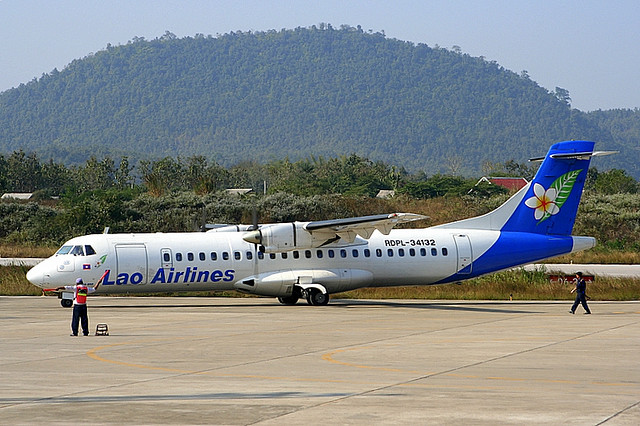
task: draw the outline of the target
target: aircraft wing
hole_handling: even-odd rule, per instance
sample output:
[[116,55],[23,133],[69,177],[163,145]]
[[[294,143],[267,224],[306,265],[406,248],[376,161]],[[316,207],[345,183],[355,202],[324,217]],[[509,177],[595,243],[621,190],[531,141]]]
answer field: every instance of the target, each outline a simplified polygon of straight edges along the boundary
[[388,235],[392,228],[399,224],[428,218],[428,216],[410,213],[394,213],[390,214],[385,214],[319,221],[309,222],[303,227],[315,237],[325,238],[328,240],[340,238],[350,243],[354,241],[357,236],[368,239],[376,229],[384,235]]

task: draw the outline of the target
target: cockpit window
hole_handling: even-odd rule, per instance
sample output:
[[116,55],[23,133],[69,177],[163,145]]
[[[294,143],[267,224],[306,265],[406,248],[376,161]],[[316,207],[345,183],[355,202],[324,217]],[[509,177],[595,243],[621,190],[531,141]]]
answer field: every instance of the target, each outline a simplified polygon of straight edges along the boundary
[[91,245],[84,245],[84,249],[82,245],[74,245],[76,246],[68,245],[63,245],[56,253],[56,255],[63,255],[70,254],[76,256],[95,255],[96,252]]
[[74,246],[66,245],[64,246],[62,246],[56,253],[56,255],[64,255],[69,253],[73,247]]
[[75,245],[71,251],[72,256],[73,255],[80,256],[84,256],[84,251],[82,246],[78,245],[76,247]]

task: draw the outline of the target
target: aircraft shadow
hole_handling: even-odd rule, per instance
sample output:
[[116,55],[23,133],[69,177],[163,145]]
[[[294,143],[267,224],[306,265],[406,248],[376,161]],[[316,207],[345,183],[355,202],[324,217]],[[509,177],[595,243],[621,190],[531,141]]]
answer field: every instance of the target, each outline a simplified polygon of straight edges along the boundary
[[351,393],[321,393],[299,392],[289,392],[277,391],[275,392],[227,392],[203,394],[194,394],[180,395],[176,394],[160,395],[86,396],[65,396],[45,398],[30,398],[26,397],[8,398],[0,398],[0,405],[11,404],[22,404],[26,403],[37,404],[85,403],[123,402],[121,403],[140,401],[164,401],[187,400],[216,400],[239,399],[263,399],[286,398],[337,398],[352,395]]
[[535,303],[530,302],[479,302],[475,303],[467,301],[463,303],[449,302],[436,302],[432,303],[426,302],[403,302],[388,300],[374,300],[340,299],[331,300],[327,306],[320,307],[309,306],[305,301],[300,301],[294,306],[284,306],[273,299],[273,304],[257,303],[249,303],[240,305],[232,302],[226,303],[145,304],[137,305],[108,305],[92,304],[90,309],[115,309],[119,310],[140,309],[150,309],[159,310],[163,309],[216,308],[236,308],[241,307],[254,308],[262,308],[295,309],[299,307],[306,309],[351,308],[361,307],[366,308],[377,307],[394,308],[427,309],[443,311],[476,312],[517,314],[538,314],[543,312],[539,310],[531,310]]
[[443,302],[431,303],[427,302],[413,303],[406,303],[387,300],[334,300],[329,304],[338,307],[352,307],[356,306],[373,307],[391,307],[417,309],[427,309],[447,311],[491,312],[496,313],[527,314],[533,314],[542,313],[542,311],[537,311],[529,310],[524,308],[518,309],[513,305],[529,305],[528,303],[508,302],[479,302],[475,304],[472,302],[459,303],[453,302]]

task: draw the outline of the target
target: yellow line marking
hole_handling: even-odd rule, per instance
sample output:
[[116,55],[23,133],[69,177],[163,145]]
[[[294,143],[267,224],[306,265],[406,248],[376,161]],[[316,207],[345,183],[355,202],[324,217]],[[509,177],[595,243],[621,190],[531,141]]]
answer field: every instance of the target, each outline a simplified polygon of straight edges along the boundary
[[[116,347],[167,340],[169,339],[154,339],[145,341],[116,343],[96,347],[87,351],[86,355],[97,361],[133,368],[152,370],[183,374],[206,375],[223,378],[257,379],[268,380],[283,380],[301,382],[370,384],[378,382],[326,379],[305,378],[289,376],[285,377],[245,374],[231,374],[212,371],[202,371],[178,369],[140,364],[114,360],[98,355],[100,351]],[[326,353],[321,356],[322,360],[335,364],[355,368],[401,373],[418,374],[427,376],[439,373],[362,365],[336,360],[334,355],[352,351],[373,349],[369,346],[357,347],[337,350]],[[557,384],[579,384],[582,382],[571,380],[562,380],[508,377],[470,375],[457,373],[444,373],[438,375],[462,379],[522,382],[552,383]],[[495,387],[488,387],[468,385],[448,385],[433,383],[397,383],[396,386],[405,386],[435,388],[443,387],[448,388],[495,389]],[[638,386],[638,383],[593,382],[589,384],[599,386],[610,386],[629,387]]]
[[[140,342],[124,342],[96,347],[87,351],[86,355],[95,360],[99,361],[127,367],[144,369],[161,371],[184,374],[207,375],[211,375],[217,377],[242,378],[249,379],[280,380],[285,380],[305,382],[340,383],[351,383],[352,381],[343,380],[325,379],[302,378],[296,377],[283,377],[245,374],[228,374],[209,371],[202,371],[178,369],[147,365],[114,360],[103,357],[96,353],[102,350],[120,346],[132,345],[142,343]],[[153,342],[153,340],[146,342]]]
[[127,342],[123,343],[119,343],[101,346],[91,349],[85,354],[91,358],[100,361],[129,367],[147,369],[159,370],[164,371],[185,373],[186,371],[184,370],[150,366],[142,364],[131,363],[120,361],[113,360],[102,357],[97,354],[97,352],[106,349],[114,347],[135,344],[132,342]]
[[507,377],[486,377],[487,380],[494,380],[513,381],[525,381],[528,380],[523,378]]
[[431,373],[426,373],[418,371],[409,370],[392,368],[371,366],[367,365],[361,365],[337,360],[333,357],[335,354],[344,353],[350,351],[360,350],[365,349],[370,349],[370,347],[356,347],[358,348],[339,349],[322,355],[322,359],[331,363],[356,368],[378,370],[382,371],[397,372],[416,374],[433,374]]

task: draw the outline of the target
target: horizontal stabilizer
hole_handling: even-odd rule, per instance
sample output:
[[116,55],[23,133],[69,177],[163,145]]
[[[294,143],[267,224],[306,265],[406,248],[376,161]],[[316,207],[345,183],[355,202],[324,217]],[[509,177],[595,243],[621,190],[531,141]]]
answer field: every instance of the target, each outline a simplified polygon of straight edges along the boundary
[[[587,160],[593,157],[610,155],[619,153],[619,151],[597,151],[593,152],[568,153],[562,154],[551,154],[550,157],[554,159],[572,159]],[[530,162],[539,162],[543,161],[545,157],[537,157],[529,159]]]

